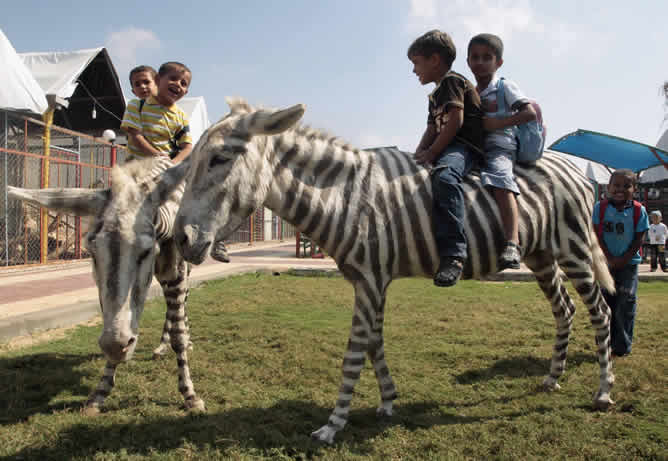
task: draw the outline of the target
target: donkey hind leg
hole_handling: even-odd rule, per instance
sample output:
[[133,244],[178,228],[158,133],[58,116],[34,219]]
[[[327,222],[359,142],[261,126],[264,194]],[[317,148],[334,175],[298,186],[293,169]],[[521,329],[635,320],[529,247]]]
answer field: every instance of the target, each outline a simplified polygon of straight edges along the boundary
[[377,380],[381,397],[381,403],[376,412],[379,418],[391,417],[393,413],[393,401],[397,398],[397,394],[395,386],[385,359],[383,332],[385,298],[383,297],[382,303],[380,308],[376,314],[376,323],[371,335],[371,339],[369,343],[368,355],[374,368],[374,372]]
[[[381,305],[384,297],[365,281],[354,284],[355,296],[355,303],[350,334],[342,366],[342,380],[336,405],[326,424],[311,434],[312,438],[331,445],[337,432],[344,428],[347,421],[354,388],[358,381],[365,362],[365,355],[369,350],[369,344],[375,327],[376,313]],[[377,348],[374,355],[378,368],[386,371],[387,375],[383,382],[392,382],[386,366],[383,367],[383,348]]]
[[575,307],[561,279],[561,273],[553,257],[548,253],[539,253],[526,258],[525,262],[534,274],[540,287],[551,305],[556,325],[556,334],[549,374],[543,379],[543,388],[548,391],[560,390],[560,386],[557,382],[565,370],[567,352],[572,325],[575,312]]
[[188,319],[186,313],[186,305],[188,294],[188,266],[176,249],[172,241],[170,245],[166,245],[162,248],[156,267],[156,276],[161,283],[167,304],[167,309],[165,326],[167,327],[171,346],[177,356],[178,374],[178,388],[183,397],[186,410],[205,411],[205,402],[196,395],[190,375],[187,353],[187,348],[190,343]]
[[594,395],[594,406],[599,409],[605,409],[614,404],[610,394],[615,378],[612,372],[612,364],[610,358],[610,323],[611,313],[602,293],[599,283],[595,280],[595,275],[589,261],[571,258],[565,261],[560,261],[560,265],[570,280],[586,306],[589,312],[591,324],[596,330],[595,338],[597,347],[597,355],[600,371],[600,382],[598,391]]
[[103,403],[106,398],[111,392],[115,384],[115,375],[117,364],[108,361],[105,366],[102,377],[96,388],[89,396],[82,411],[86,416],[94,416],[98,414]]
[[[169,328],[170,322],[166,317],[164,325],[159,346],[153,350],[153,359],[157,359],[162,357],[166,352],[170,344]],[[163,291],[165,290],[165,286],[163,284]]]

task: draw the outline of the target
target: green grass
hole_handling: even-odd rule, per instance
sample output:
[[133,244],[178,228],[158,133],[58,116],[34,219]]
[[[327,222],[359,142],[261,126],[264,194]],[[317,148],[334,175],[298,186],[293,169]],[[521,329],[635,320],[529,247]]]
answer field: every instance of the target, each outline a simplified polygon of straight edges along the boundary
[[100,327],[79,327],[61,339],[18,350],[0,350],[0,459],[80,460],[145,459],[356,459],[667,459],[668,425],[668,283],[641,283],[633,355],[615,362],[616,383],[612,394],[617,403],[609,412],[592,411],[591,398],[599,383],[594,340],[586,310],[580,299],[561,392],[542,393],[539,386],[548,370],[555,328],[549,305],[535,283],[486,283],[466,281],[451,289],[436,289],[425,278],[395,281],[389,291],[385,327],[386,355],[399,392],[392,420],[376,422],[375,411],[379,396],[373,372],[368,362],[356,391],[349,422],[331,447],[312,442],[308,434],[325,423],[337,397],[342,359],[350,327],[353,289],[341,278],[246,275],[213,282],[192,292],[188,307],[195,350],[190,354],[193,383],[209,409],[204,415],[186,415],[177,389],[175,356],[152,362],[150,353],[159,340],[164,313],[161,300],[148,303],[134,361],[119,367],[115,388],[99,417],[87,419],[78,411],[98,381],[104,362],[96,343]]

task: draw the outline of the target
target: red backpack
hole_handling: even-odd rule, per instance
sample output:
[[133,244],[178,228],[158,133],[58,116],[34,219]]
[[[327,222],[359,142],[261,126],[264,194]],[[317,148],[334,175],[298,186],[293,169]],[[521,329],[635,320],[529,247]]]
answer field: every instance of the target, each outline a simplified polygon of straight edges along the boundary
[[[601,200],[599,208],[599,222],[597,228],[597,235],[601,240],[603,236],[603,221],[606,209],[609,203],[608,199],[603,199],[605,200]],[[641,211],[642,204],[634,199],[633,204],[634,212],[633,216],[634,230],[635,235],[635,228],[640,219]]]

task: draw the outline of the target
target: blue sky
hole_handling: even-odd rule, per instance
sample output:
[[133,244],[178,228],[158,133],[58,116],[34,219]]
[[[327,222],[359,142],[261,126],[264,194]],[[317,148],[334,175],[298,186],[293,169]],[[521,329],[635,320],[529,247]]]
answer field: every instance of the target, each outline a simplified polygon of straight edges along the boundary
[[452,68],[473,79],[465,60],[467,41],[478,32],[493,32],[505,41],[504,64],[499,73],[517,82],[526,94],[540,102],[548,128],[548,143],[578,128],[604,132],[654,145],[664,129],[665,106],[658,90],[668,77],[668,4],[665,0],[627,1],[417,0],[322,0],[168,1],[143,3],[120,0],[112,2],[23,0],[3,3],[0,27],[18,51],[60,51],[107,46],[128,96],[127,71],[138,63],[158,66],[167,59],[185,62],[194,72],[190,96],[205,96],[210,118],[215,121],[228,112],[225,96],[243,96],[253,104],[279,108],[301,102],[307,105],[306,123],[341,137],[359,147],[394,145],[413,151],[426,125],[427,95],[434,85],[420,86],[405,53],[412,40],[429,29],[439,28],[453,36],[459,54]]

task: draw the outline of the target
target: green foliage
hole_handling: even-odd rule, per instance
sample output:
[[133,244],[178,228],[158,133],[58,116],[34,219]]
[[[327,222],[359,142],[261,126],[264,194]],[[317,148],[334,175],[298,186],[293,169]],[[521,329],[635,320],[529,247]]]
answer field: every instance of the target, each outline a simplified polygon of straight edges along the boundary
[[173,354],[157,362],[151,360],[152,348],[158,343],[164,316],[164,302],[157,300],[147,305],[135,359],[119,367],[115,388],[99,417],[89,419],[78,412],[98,380],[105,361],[96,345],[100,327],[79,327],[62,339],[19,350],[0,352],[0,459],[75,459],[80,460],[159,459],[180,461],[194,459],[532,459],[667,459],[668,393],[667,284],[641,283],[633,355],[615,362],[616,384],[612,392],[617,405],[609,412],[592,411],[591,398],[599,383],[593,332],[584,305],[576,298],[578,308],[561,392],[543,393],[539,387],[548,369],[555,329],[550,307],[535,283],[462,282],[452,289],[435,289],[427,279],[407,279],[394,282],[388,295],[385,326],[386,355],[400,395],[392,420],[380,422],[374,417],[379,395],[373,372],[368,363],[355,392],[349,423],[330,448],[311,441],[308,434],[325,423],[337,397],[341,363],[350,327],[353,290],[342,278],[247,275],[211,282],[190,293],[189,312],[194,349],[190,355],[191,371],[196,390],[209,409],[203,416],[186,414],[177,388],[176,365]]

